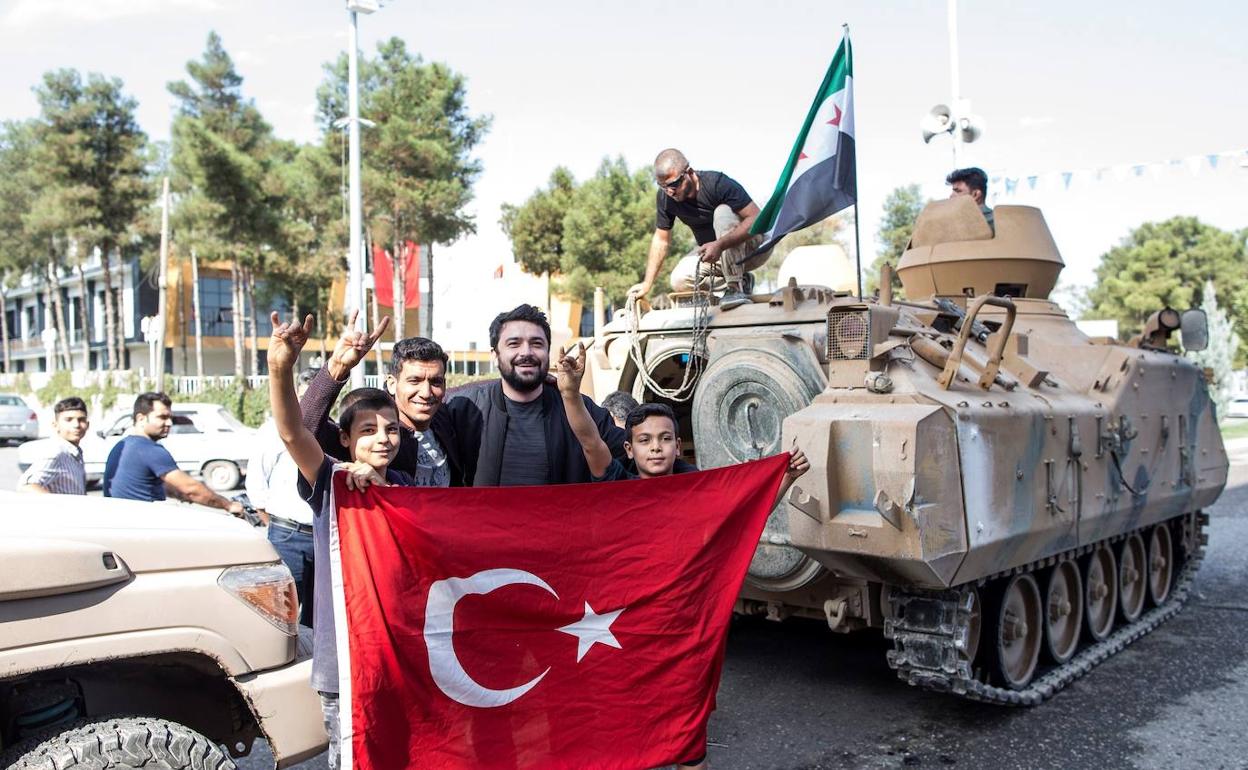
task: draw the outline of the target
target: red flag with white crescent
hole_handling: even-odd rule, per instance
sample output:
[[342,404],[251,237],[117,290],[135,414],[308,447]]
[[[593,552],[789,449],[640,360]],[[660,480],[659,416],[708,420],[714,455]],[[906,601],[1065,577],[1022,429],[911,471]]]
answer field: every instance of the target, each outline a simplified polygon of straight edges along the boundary
[[344,767],[362,770],[430,769],[629,769],[655,767],[702,756],[720,673],[731,610],[787,466],[788,454],[740,465],[652,479],[539,487],[455,489],[389,487],[354,493],[335,479],[336,521],[331,539],[338,640]]

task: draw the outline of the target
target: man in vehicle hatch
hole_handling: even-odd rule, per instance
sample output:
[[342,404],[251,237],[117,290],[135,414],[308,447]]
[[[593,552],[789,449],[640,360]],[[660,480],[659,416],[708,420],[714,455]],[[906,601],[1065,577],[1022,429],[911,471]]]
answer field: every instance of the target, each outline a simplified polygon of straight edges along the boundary
[[986,205],[987,174],[977,166],[953,170],[946,178],[946,184],[951,186],[950,198],[962,195],[968,195],[978,205],[990,228],[995,235],[994,211]]
[[[399,341],[394,347],[385,389],[395,397],[400,419],[400,446],[390,467],[409,475],[421,486],[465,486],[471,481],[458,454],[453,431],[447,415],[442,410],[446,387],[447,355],[436,342],[422,337],[413,337]],[[357,312],[348,324],[331,357],[313,379],[300,401],[303,426],[314,434],[326,453],[342,461],[347,459],[339,438],[339,428],[328,416],[352,369],[361,363],[389,326],[390,317],[384,317],[371,334],[354,330]]]
[[243,517],[243,504],[219,495],[178,467],[168,450],[156,442],[168,436],[173,423],[172,401],[165,393],[149,392],[137,396],[133,408],[133,428],[112,449],[107,457],[103,479],[103,496],[153,502],[166,500],[166,492],[180,499],[222,509],[237,517]]
[[654,164],[654,176],[659,189],[656,194],[656,227],[651,243],[643,280],[629,289],[629,296],[644,297],[650,292],[669,250],[671,230],[677,218],[691,228],[698,244],[698,250],[682,258],[672,271],[671,284],[674,291],[692,291],[695,287],[695,273],[700,287],[724,292],[718,306],[724,311],[748,303],[754,280],[748,271],[756,269],[766,262],[771,251],[751,257],[763,236],[750,236],[750,229],[759,213],[759,208],[740,184],[725,174],[715,171],[695,171],[680,150],[669,148],[659,153]]

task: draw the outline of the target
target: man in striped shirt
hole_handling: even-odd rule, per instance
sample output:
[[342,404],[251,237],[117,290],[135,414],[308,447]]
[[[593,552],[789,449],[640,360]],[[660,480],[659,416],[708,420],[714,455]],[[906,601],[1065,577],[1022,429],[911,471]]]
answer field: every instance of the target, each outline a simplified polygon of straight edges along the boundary
[[17,490],[41,493],[86,495],[86,481],[82,450],[79,444],[89,429],[89,421],[85,402],[79,397],[69,397],[57,402],[54,407],[54,426],[55,436],[47,440],[47,451],[28,468],[19,479]]

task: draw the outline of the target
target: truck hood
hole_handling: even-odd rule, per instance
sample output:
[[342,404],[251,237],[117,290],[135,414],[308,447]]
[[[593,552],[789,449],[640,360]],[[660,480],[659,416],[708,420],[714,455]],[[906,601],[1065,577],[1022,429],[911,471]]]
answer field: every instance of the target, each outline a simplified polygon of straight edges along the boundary
[[0,491],[0,540],[23,540],[28,547],[45,540],[48,559],[54,559],[60,550],[80,546],[95,546],[112,553],[133,573],[276,562],[279,558],[261,530],[231,516],[184,504],[153,503],[88,496],[80,497]]

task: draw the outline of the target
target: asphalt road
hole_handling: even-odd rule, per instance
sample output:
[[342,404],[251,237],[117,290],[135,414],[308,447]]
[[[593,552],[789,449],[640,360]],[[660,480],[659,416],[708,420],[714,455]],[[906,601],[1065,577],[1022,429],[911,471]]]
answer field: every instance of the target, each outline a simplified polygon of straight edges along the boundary
[[[1180,614],[1043,705],[1026,710],[991,707],[912,688],[899,681],[885,663],[886,643],[879,634],[835,636],[820,624],[796,621],[774,624],[752,619],[733,625],[716,712],[709,727],[711,764],[723,770],[819,770],[838,768],[960,767],[967,768],[1200,768],[1204,770],[1248,768],[1248,643],[1248,451],[1247,445],[1234,453],[1231,480],[1211,513],[1208,550],[1187,606]],[[0,449],[0,486],[13,487],[13,450]],[[261,745],[239,765],[247,770],[273,766]],[[302,770],[327,767],[323,756],[297,766]]]

